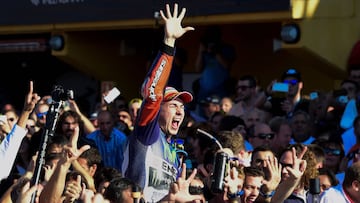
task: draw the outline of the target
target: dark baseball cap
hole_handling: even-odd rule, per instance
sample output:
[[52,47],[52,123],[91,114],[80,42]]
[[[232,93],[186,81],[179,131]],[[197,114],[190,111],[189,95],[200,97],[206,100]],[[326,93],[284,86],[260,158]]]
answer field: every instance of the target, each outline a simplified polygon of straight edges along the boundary
[[211,104],[209,103],[216,104],[220,104],[220,100],[221,100],[219,96],[215,95],[210,95],[212,96],[209,96],[199,102],[202,104]]
[[302,81],[301,75],[300,71],[299,73],[296,69],[291,68],[291,69],[286,70],[282,75],[281,79],[283,80],[288,77],[293,77],[297,79],[298,81]]

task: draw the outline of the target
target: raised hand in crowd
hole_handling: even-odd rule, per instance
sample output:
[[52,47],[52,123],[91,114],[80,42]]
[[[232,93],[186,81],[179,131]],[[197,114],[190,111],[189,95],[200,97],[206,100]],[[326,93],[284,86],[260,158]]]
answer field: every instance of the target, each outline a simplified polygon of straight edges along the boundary
[[33,83],[34,82],[30,81],[28,94],[26,95],[23,109],[21,114],[17,122],[17,123],[1,143],[0,146],[0,161],[3,163],[7,163],[1,168],[0,173],[0,179],[6,178],[9,175],[16,157],[23,138],[25,137],[27,132],[26,129],[26,123],[37,102],[41,99],[38,94],[33,92]]
[[163,198],[160,202],[160,203],[181,202],[190,202],[198,200],[203,200],[203,196],[201,195],[191,195],[189,192],[189,187],[191,182],[195,177],[198,169],[194,169],[189,177],[186,180],[186,164],[183,164],[182,167],[181,175],[174,184],[173,182],[170,188],[169,193],[169,194]]
[[[244,176],[243,172],[240,173],[242,170],[241,166],[232,166],[230,170],[229,168],[228,176],[225,177],[224,192],[225,195],[223,196],[224,200],[223,198],[224,201],[229,201],[233,203],[236,202],[240,202],[239,195],[242,190],[243,185],[244,181]],[[237,198],[229,198],[229,195],[235,197]]]
[[174,3],[174,10],[172,15],[171,12],[169,4],[166,4],[166,16],[163,11],[164,10],[160,10],[160,14],[162,18],[165,22],[165,34],[164,43],[169,46],[174,47],[175,43],[175,40],[179,38],[188,31],[194,30],[194,28],[189,26],[188,26],[184,28],[180,25],[184,17],[186,12],[186,8],[182,8],[182,9],[179,15],[178,14],[178,4]]
[[75,100],[73,99],[69,99],[67,100],[69,104],[69,109],[77,113],[82,121],[84,125],[83,127],[86,134],[89,134],[95,131],[96,129],[94,125],[92,123],[89,118],[82,113]]
[[30,185],[30,181],[29,181],[21,188],[21,192],[20,192],[18,197],[16,201],[16,203],[29,203],[31,201],[32,195],[36,190],[39,190],[39,185],[33,185],[31,188]]
[[270,156],[269,158],[265,160],[264,171],[266,175],[266,178],[263,180],[263,184],[261,188],[261,193],[265,196],[267,200],[265,201],[270,201],[270,199],[269,199],[271,195],[268,194],[270,194],[274,191],[275,191],[279,184],[281,180],[281,174],[282,168],[280,164],[278,163],[278,159],[275,157],[274,156],[271,160]]
[[81,181],[81,177],[79,174],[76,178],[76,181],[73,181],[66,185],[64,195],[65,195],[65,199],[64,199],[63,203],[71,203],[75,202],[75,200],[79,199],[81,196],[83,189]]
[[282,202],[289,197],[294,190],[298,185],[299,181],[300,182],[301,178],[305,171],[307,164],[306,160],[302,159],[304,155],[307,150],[307,146],[304,146],[304,147],[301,152],[297,156],[295,147],[292,148],[293,163],[292,166],[284,166],[285,168],[288,172],[288,176],[285,180],[281,181],[276,190],[274,195],[271,200],[272,203],[275,203]]

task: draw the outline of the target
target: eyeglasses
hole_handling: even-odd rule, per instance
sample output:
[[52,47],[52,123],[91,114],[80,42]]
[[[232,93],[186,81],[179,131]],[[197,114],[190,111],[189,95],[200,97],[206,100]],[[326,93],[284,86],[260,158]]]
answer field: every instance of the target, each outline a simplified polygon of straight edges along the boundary
[[275,134],[273,133],[260,133],[256,136],[253,137],[257,137],[261,139],[270,139],[270,140],[274,138]]
[[325,153],[330,155],[339,156],[340,156],[341,152],[341,150],[340,149],[336,149],[324,148]]
[[283,82],[287,84],[294,85],[298,84],[298,80],[294,79],[290,80],[284,80]]
[[43,112],[41,113],[37,113],[36,115],[38,118],[42,118],[47,115],[47,112]]
[[247,90],[247,89],[252,87],[250,86],[240,85],[236,87],[238,88],[236,89],[241,89],[243,91]]

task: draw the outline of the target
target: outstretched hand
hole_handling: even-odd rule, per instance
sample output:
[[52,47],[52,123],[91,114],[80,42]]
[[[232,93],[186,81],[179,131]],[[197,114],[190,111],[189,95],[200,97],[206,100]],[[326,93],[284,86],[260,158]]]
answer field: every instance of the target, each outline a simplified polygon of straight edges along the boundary
[[292,153],[294,162],[292,167],[286,167],[287,171],[288,171],[291,178],[296,179],[300,179],[305,171],[307,164],[306,160],[304,160],[302,159],[304,155],[307,150],[307,146],[305,146],[302,150],[300,154],[298,155],[296,155],[296,150],[294,146],[292,149]]
[[186,164],[183,164],[182,167],[181,175],[177,180],[176,182],[171,185],[168,197],[168,199],[166,202],[170,201],[170,202],[174,201],[175,202],[191,202],[195,200],[201,200],[203,196],[199,195],[191,195],[189,192],[189,188],[191,181],[195,178],[197,171],[195,168],[190,175],[187,180],[186,177]]
[[160,14],[162,18],[165,22],[165,37],[164,42],[169,46],[173,47],[175,43],[175,40],[182,36],[184,34],[188,31],[194,30],[194,28],[189,26],[183,28],[181,24],[186,12],[186,8],[182,8],[180,14],[178,14],[178,4],[174,3],[174,10],[172,14],[171,11],[169,4],[166,4],[166,16],[163,10],[160,10]]
[[72,135],[70,138],[69,144],[65,145],[64,148],[64,155],[62,159],[62,162],[69,165],[70,168],[71,163],[79,157],[82,153],[90,148],[90,146],[89,145],[85,145],[78,149],[77,145],[79,134],[79,127],[77,126],[74,130]]

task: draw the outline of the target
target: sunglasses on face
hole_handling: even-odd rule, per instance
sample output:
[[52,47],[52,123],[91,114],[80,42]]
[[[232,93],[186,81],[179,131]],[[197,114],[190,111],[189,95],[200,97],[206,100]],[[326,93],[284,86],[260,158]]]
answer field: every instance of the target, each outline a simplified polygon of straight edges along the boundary
[[204,187],[198,186],[191,186],[190,184],[189,189],[189,193],[192,195],[200,195],[204,193]]
[[294,85],[298,84],[298,80],[294,79],[290,80],[284,80],[283,82],[290,85]]
[[38,113],[35,115],[39,118],[43,118],[46,114],[47,116],[47,112],[41,112],[43,113]]
[[340,156],[341,152],[341,150],[340,149],[336,149],[324,148],[325,153],[330,155],[339,156]]
[[240,85],[236,87],[238,88],[236,89],[239,89],[243,91],[247,90],[247,89],[252,87],[250,86]]
[[270,139],[270,140],[274,138],[275,134],[273,133],[260,133],[256,136],[253,137],[257,137],[261,139]]

